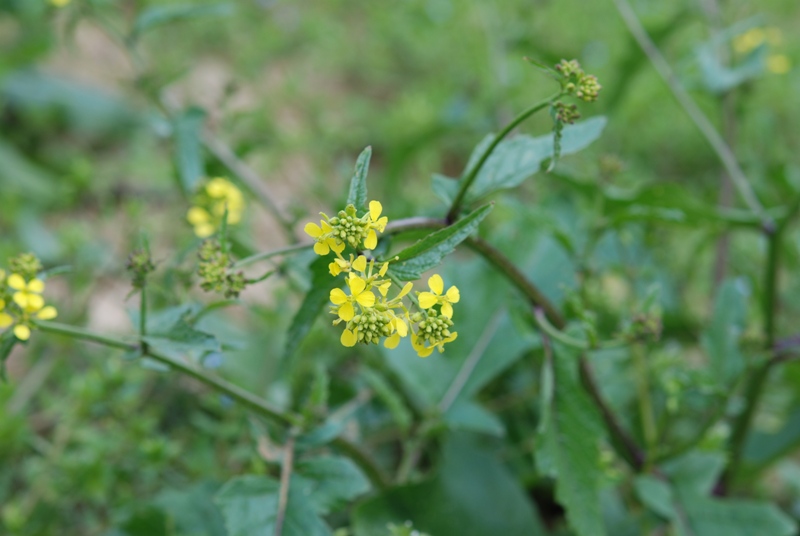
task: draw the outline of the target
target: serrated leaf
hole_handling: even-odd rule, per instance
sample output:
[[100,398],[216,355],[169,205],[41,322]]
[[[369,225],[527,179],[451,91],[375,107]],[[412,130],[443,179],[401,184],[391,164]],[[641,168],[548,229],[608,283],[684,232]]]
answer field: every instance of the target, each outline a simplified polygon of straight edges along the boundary
[[[543,162],[554,155],[556,144],[554,132],[544,136],[534,137],[522,135],[503,141],[497,146],[480,171],[466,194],[465,203],[470,204],[485,196],[500,190],[516,187],[529,177],[540,171]],[[560,148],[560,155],[569,155],[584,149],[599,137],[608,122],[604,116],[598,116],[575,124],[565,126],[561,133]],[[436,174],[433,178],[433,189],[447,204],[451,203],[459,187],[459,181]],[[473,151],[464,175],[469,175],[469,169],[476,164],[479,156],[492,141],[493,136],[489,135],[480,142]]]
[[556,475],[556,499],[565,509],[568,522],[578,536],[605,536],[599,493],[602,473],[598,443],[604,432],[599,416],[580,384],[577,373],[577,358],[560,346],[556,345],[552,363],[546,362],[545,367],[551,366],[555,387],[550,404],[542,408],[542,424],[538,435],[542,444],[537,454],[537,463]]
[[324,515],[339,509],[370,490],[370,484],[362,472],[351,460],[342,457],[325,456],[299,462],[295,466],[296,474],[292,482],[300,490],[309,497],[311,504],[318,513]]
[[351,180],[347,202],[347,204],[351,204],[361,210],[366,210],[368,201],[367,190],[367,178],[372,151],[371,145],[362,151],[357,160],[354,174]]
[[291,358],[307,335],[325,305],[329,301],[330,291],[344,284],[342,278],[335,278],[330,275],[328,268],[330,260],[326,257],[318,257],[311,263],[310,268],[312,274],[311,285],[291,323],[288,331],[286,345],[283,357],[284,361]]
[[711,324],[702,336],[702,344],[709,356],[711,367],[717,377],[723,384],[732,381],[743,371],[745,364],[744,358],[739,348],[739,340],[745,328],[747,300],[750,291],[743,279],[726,280],[718,291],[715,303]]
[[[278,511],[280,483],[273,479],[261,476],[249,475],[232,479],[216,494],[215,501],[223,515],[229,536],[274,536],[276,519]],[[283,536],[330,536],[331,532],[315,511],[313,503],[293,477],[290,482],[287,505],[283,527]]]
[[206,114],[200,107],[190,107],[175,119],[173,125],[175,140],[175,160],[181,185],[185,194],[192,194],[195,190],[199,181],[205,176],[205,164],[202,150],[201,133]]
[[187,321],[192,313],[187,310],[173,323],[166,326],[143,338],[146,343],[161,351],[172,355],[188,353],[197,353],[197,357],[208,352],[221,352],[221,345],[215,336],[196,329]]
[[444,256],[453,251],[455,247],[470,236],[493,208],[490,203],[477,209],[452,225],[435,232],[393,256],[387,260],[396,259],[390,266],[391,273],[400,280],[409,281],[419,279],[422,273],[438,265]]
[[385,534],[388,523],[402,524],[407,520],[412,522],[415,529],[433,535],[483,536],[490,535],[515,536],[544,536],[547,532],[542,525],[529,499],[515,478],[499,460],[495,453],[481,448],[472,437],[458,433],[446,441],[442,453],[442,466],[434,477],[420,483],[393,488],[363,502],[356,508],[353,518],[354,536],[372,536]]
[[228,3],[219,3],[217,4],[195,4],[151,6],[142,11],[134,23],[129,40],[137,40],[144,32],[166,24],[194,18],[227,16],[233,13],[233,5]]

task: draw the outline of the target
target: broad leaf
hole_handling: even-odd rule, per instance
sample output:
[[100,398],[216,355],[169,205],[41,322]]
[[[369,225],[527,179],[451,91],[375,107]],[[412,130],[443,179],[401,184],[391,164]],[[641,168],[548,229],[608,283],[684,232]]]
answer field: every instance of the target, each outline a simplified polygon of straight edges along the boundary
[[351,180],[347,202],[347,204],[351,204],[360,210],[366,210],[368,202],[367,189],[367,178],[372,151],[371,145],[362,151],[357,160],[354,174]]
[[[189,353],[196,361],[207,352],[221,352],[221,346],[218,340],[212,335],[196,329],[189,322],[191,314],[190,310],[185,310],[174,322],[162,325],[154,331],[150,332],[143,340],[152,347],[173,356],[181,356]],[[169,315],[163,316],[166,318],[172,314],[173,310],[169,310]],[[184,308],[176,308],[175,311],[179,311]],[[148,321],[148,325],[153,324]]]
[[600,461],[599,443],[603,430],[599,416],[580,384],[577,373],[577,358],[557,344],[552,364],[546,361],[543,377],[552,376],[554,388],[549,401],[545,399],[539,434],[541,445],[537,453],[537,463],[556,480],[556,499],[565,508],[568,521],[578,536],[601,536],[605,534],[599,496],[602,472]]
[[198,183],[205,175],[204,159],[202,150],[201,133],[206,113],[198,107],[190,107],[174,120],[175,152],[175,160],[181,185],[185,193],[190,194],[194,192]]
[[477,209],[454,224],[437,231],[386,260],[395,259],[390,266],[391,274],[401,280],[410,281],[419,279],[424,272],[437,266],[446,255],[453,251],[455,247],[466,239],[475,231],[482,220],[486,217],[493,207],[490,203]]
[[[483,197],[499,190],[516,187],[526,179],[539,171],[546,160],[553,157],[556,145],[553,133],[537,137],[522,135],[501,142],[482,167],[466,195],[465,204],[470,204]],[[560,156],[572,154],[584,149],[599,137],[607,122],[605,117],[599,116],[563,128],[560,141]],[[459,181],[436,174],[433,179],[433,190],[449,205],[454,198],[459,187]],[[473,151],[464,176],[468,175],[468,171],[477,161],[478,157],[492,140],[491,134],[485,138]]]
[[293,319],[288,331],[285,350],[283,356],[284,361],[292,357],[308,333],[329,299],[331,290],[344,284],[342,278],[332,278],[327,267],[331,260],[326,257],[318,257],[310,265],[311,275],[311,286]]
[[200,17],[218,17],[227,16],[233,13],[233,5],[228,3],[219,3],[217,4],[201,4],[163,5],[151,6],[143,10],[134,23],[129,39],[133,41],[139,38],[144,32],[169,23]]
[[324,456],[298,462],[295,467],[295,476],[292,483],[306,494],[314,508],[320,514],[327,514],[343,507],[349,502],[369,491],[370,484],[359,468],[348,458],[328,456]]
[[446,441],[442,454],[442,466],[434,477],[421,483],[393,488],[359,505],[353,515],[353,527],[356,536],[372,536],[385,534],[388,523],[401,524],[408,520],[412,522],[415,529],[433,535],[483,536],[490,535],[515,536],[537,536],[547,534],[523,489],[519,485],[515,477],[500,462],[496,454],[479,447],[475,440],[467,436],[456,435]]
[[[227,483],[215,497],[215,501],[222,512],[228,532],[228,536],[273,536],[275,532],[275,525],[278,512],[280,483],[272,478],[250,475],[236,478]],[[290,483],[282,536],[331,536],[331,532],[317,514],[311,498],[306,494],[302,485],[298,485],[294,477]]]
[[718,290],[712,319],[710,325],[702,337],[702,343],[710,359],[710,364],[716,376],[723,384],[733,380],[743,371],[745,364],[744,358],[739,348],[739,340],[745,328],[747,300],[750,291],[743,279],[727,280]]

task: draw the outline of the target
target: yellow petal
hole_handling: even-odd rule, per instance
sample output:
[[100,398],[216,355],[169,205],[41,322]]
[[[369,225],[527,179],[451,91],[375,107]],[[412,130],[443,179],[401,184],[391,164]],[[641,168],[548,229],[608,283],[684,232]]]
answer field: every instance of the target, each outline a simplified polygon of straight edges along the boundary
[[382,217],[376,222],[376,226],[377,228],[380,232],[384,232],[385,228],[388,223],[388,218],[386,217]]
[[8,278],[7,283],[12,289],[19,290],[23,290],[26,286],[24,278],[18,274],[11,274]]
[[388,282],[383,283],[380,285],[378,287],[380,294],[385,297],[387,293],[391,286],[391,281],[386,281]]
[[13,332],[17,339],[24,341],[28,340],[31,332],[29,327],[24,325],[19,324],[14,327]]
[[384,262],[379,271],[379,276],[383,277],[386,273],[388,269],[389,265],[389,262]]
[[8,314],[4,312],[0,312],[0,329],[2,329],[6,328],[12,324],[13,322],[13,318]]
[[28,283],[27,288],[30,292],[41,293],[44,291],[45,285],[43,281],[37,278],[35,278]]
[[339,289],[340,288],[336,288],[330,291],[330,301],[336,305],[340,305],[348,301],[348,297],[343,290]]
[[457,339],[458,334],[457,332],[453,332],[450,336],[443,340],[445,341],[442,342],[446,343],[454,341]]
[[370,291],[366,291],[361,293],[356,297],[356,301],[360,304],[365,307],[370,307],[374,306],[376,299],[374,294]]
[[45,302],[44,301],[43,297],[37,294],[28,294],[27,299],[27,304],[24,309],[28,312],[34,312],[38,311],[43,308]]
[[398,334],[402,337],[406,337],[408,333],[408,326],[405,321],[399,318],[394,318],[394,326]]
[[453,309],[451,304],[449,302],[445,302],[442,304],[441,311],[442,315],[448,318],[452,318],[453,313]]
[[378,201],[370,201],[369,206],[370,217],[373,221],[377,221],[382,211],[382,204]]
[[395,301],[402,298],[410,292],[413,287],[413,283],[411,282],[407,282],[401,290],[399,294],[395,297]]
[[323,234],[323,230],[318,226],[312,222],[310,222],[305,225],[304,229],[305,233],[314,238],[317,238]]
[[314,247],[314,251],[317,255],[324,256],[330,253],[330,249],[329,244],[325,241],[315,243]]
[[341,344],[346,347],[352,347],[356,344],[357,340],[357,335],[351,331],[347,329],[345,329],[342,334],[340,340]]
[[341,253],[345,248],[345,244],[342,242],[338,241],[332,238],[328,240],[328,244],[331,250],[332,250],[337,253]]
[[210,214],[204,209],[200,207],[194,206],[189,209],[187,213],[187,220],[193,225],[198,225],[209,222],[211,218]]
[[374,249],[377,245],[377,235],[375,231],[371,229],[369,232],[367,237],[364,242],[364,247],[370,250]]
[[334,277],[338,276],[341,272],[341,268],[338,263],[334,262],[333,262],[329,264],[329,273]]
[[455,286],[451,286],[448,290],[446,294],[447,300],[451,303],[458,303],[460,299],[460,294],[459,289]]
[[400,337],[396,332],[395,334],[387,338],[384,342],[384,346],[388,349],[393,349],[397,347],[399,343],[400,339]]
[[238,224],[241,220],[241,211],[237,210],[229,210],[228,215],[228,223],[234,225]]
[[354,316],[354,309],[352,303],[348,302],[342,305],[341,305],[338,311],[338,317],[347,322],[347,321],[351,320]]
[[356,270],[360,272],[365,272],[367,264],[366,257],[360,254],[357,259],[352,263],[352,267]]
[[328,222],[324,220],[320,220],[321,229],[324,234],[330,233],[333,230],[331,226]]
[[28,298],[30,294],[23,292],[16,292],[12,297],[13,301],[20,307],[24,309],[28,304]]
[[195,226],[194,230],[196,235],[200,238],[206,238],[210,236],[215,232],[215,228],[211,223],[206,223]]
[[351,273],[348,279],[347,283],[351,290],[351,292],[354,297],[363,292],[366,287],[366,281],[360,277],[356,276]]
[[421,292],[418,297],[420,306],[424,309],[428,309],[437,303],[438,299],[435,295],[429,292]]
[[6,304],[5,300],[1,299],[0,300],[0,311],[1,311],[5,308]]
[[431,290],[437,295],[442,295],[444,287],[443,281],[440,275],[435,274],[429,278],[428,283]]
[[783,54],[777,54],[771,55],[766,59],[767,70],[775,74],[787,74],[791,69],[791,62],[787,56]]
[[419,345],[415,348],[417,352],[419,357],[424,358],[429,356],[433,351],[433,347],[426,347],[423,345]]
[[46,306],[39,311],[36,315],[38,319],[45,320],[50,320],[57,317],[57,311],[55,307],[51,306]]

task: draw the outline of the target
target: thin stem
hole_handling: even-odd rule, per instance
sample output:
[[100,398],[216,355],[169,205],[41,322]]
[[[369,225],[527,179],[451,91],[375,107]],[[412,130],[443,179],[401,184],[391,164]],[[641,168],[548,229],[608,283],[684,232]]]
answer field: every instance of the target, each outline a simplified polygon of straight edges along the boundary
[[350,458],[354,461],[370,480],[373,485],[380,490],[388,489],[389,485],[389,480],[380,467],[372,458],[357,445],[340,436],[333,440],[332,445],[343,451]]
[[639,409],[645,441],[645,448],[648,461],[653,455],[657,440],[657,430],[652,402],[650,396],[649,376],[644,344],[639,343],[632,345],[632,353],[637,379],[637,390]]
[[[290,425],[300,424],[300,417],[290,413],[285,413],[278,409],[273,407],[261,398],[223,379],[210,375],[193,364],[160,353],[150,348],[145,355],[198,380],[235,400],[247,408],[264,417],[283,424]],[[98,334],[84,329],[53,322],[38,322],[37,326],[43,331],[95,342],[108,346],[133,351],[140,349],[139,344],[121,339]]]
[[500,309],[494,314],[467,358],[462,365],[447,391],[439,403],[439,411],[443,414],[447,412],[466,384],[475,368],[483,357],[491,341],[498,329],[501,321],[505,313],[505,309]]
[[141,347],[142,354],[147,352],[147,343],[143,340],[147,333],[147,286],[145,281],[140,290],[139,326],[139,335],[142,340]]
[[766,232],[770,233],[774,232],[775,226],[773,219],[766,213],[739,165],[734,154],[710,121],[685,90],[668,63],[642,25],[627,0],[613,0],[618,11],[629,30],[658,73],[666,83],[676,99],[709,143],[725,168],[739,195],[752,212],[758,215]]
[[305,250],[310,249],[314,246],[314,242],[310,243],[302,243],[289,246],[266,252],[258,253],[244,258],[233,264],[233,269],[237,269],[260,261],[269,259],[276,256],[290,254],[298,253]]
[[537,112],[549,106],[554,101],[560,97],[563,93],[559,92],[539,102],[522,112],[504,127],[502,131],[495,136],[490,144],[485,150],[475,165],[468,170],[468,175],[461,180],[459,190],[445,219],[449,222],[454,222],[457,218],[461,209],[467,191],[492,153],[502,140],[517,126]]
[[284,448],[284,458],[281,471],[279,495],[278,507],[275,524],[274,535],[281,536],[286,512],[288,504],[288,500],[291,477],[293,469],[295,436],[291,433]]
[[559,330],[548,321],[544,312],[541,308],[537,307],[534,310],[534,318],[541,330],[545,332],[554,339],[566,345],[583,351],[616,348],[627,346],[627,343],[623,341],[613,341],[593,343],[577,339]]

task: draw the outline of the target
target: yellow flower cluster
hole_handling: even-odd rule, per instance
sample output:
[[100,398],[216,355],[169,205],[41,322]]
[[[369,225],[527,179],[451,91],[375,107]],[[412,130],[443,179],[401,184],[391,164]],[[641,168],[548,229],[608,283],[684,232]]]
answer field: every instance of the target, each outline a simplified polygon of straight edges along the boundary
[[[772,47],[780,45],[783,41],[783,35],[779,28],[771,27],[765,28],[755,27],[735,37],[732,44],[735,52],[741,55],[746,54],[765,44],[769,45]],[[766,59],[766,67],[768,71],[777,74],[786,74],[791,68],[791,60],[784,54],[773,54],[768,55]]]
[[[330,292],[331,313],[336,316],[333,325],[345,324],[340,340],[345,347],[353,347],[358,343],[378,345],[382,339],[385,347],[391,349],[397,347],[401,338],[411,335],[412,345],[420,357],[428,357],[436,347],[442,353],[445,344],[456,339],[457,333],[452,330],[453,304],[459,302],[460,294],[454,285],[445,292],[443,279],[436,273],[428,281],[430,291],[418,293],[416,300],[408,296],[414,285],[409,281],[390,299],[388,295],[393,283],[387,275],[390,262],[385,262],[376,268],[376,261],[360,253],[361,249],[371,250],[377,246],[377,232],[383,232],[388,222],[387,217],[381,217],[382,207],[378,201],[372,201],[366,214],[359,216],[354,206],[350,204],[333,219],[324,214],[320,224],[308,223],[305,227],[305,232],[315,240],[314,251],[319,255],[328,255],[332,250],[337,257],[327,266],[333,278],[346,273],[346,287],[349,293],[337,287]],[[403,300],[408,297],[417,305],[419,311],[412,314]],[[357,252],[346,258],[341,254],[348,245]]]
[[42,294],[46,285],[41,279],[33,278],[27,281],[21,274],[13,273],[6,277],[6,272],[0,269],[0,330],[13,326],[13,332],[17,339],[24,341],[29,339],[31,332],[32,320],[36,319],[43,320],[49,320],[57,317],[57,311],[55,307],[46,305]]
[[187,212],[187,220],[193,225],[195,234],[201,238],[207,238],[219,229],[227,209],[227,224],[234,225],[241,221],[243,211],[245,206],[243,193],[232,183],[226,179],[218,177],[210,180],[203,186],[195,197],[194,204]]

